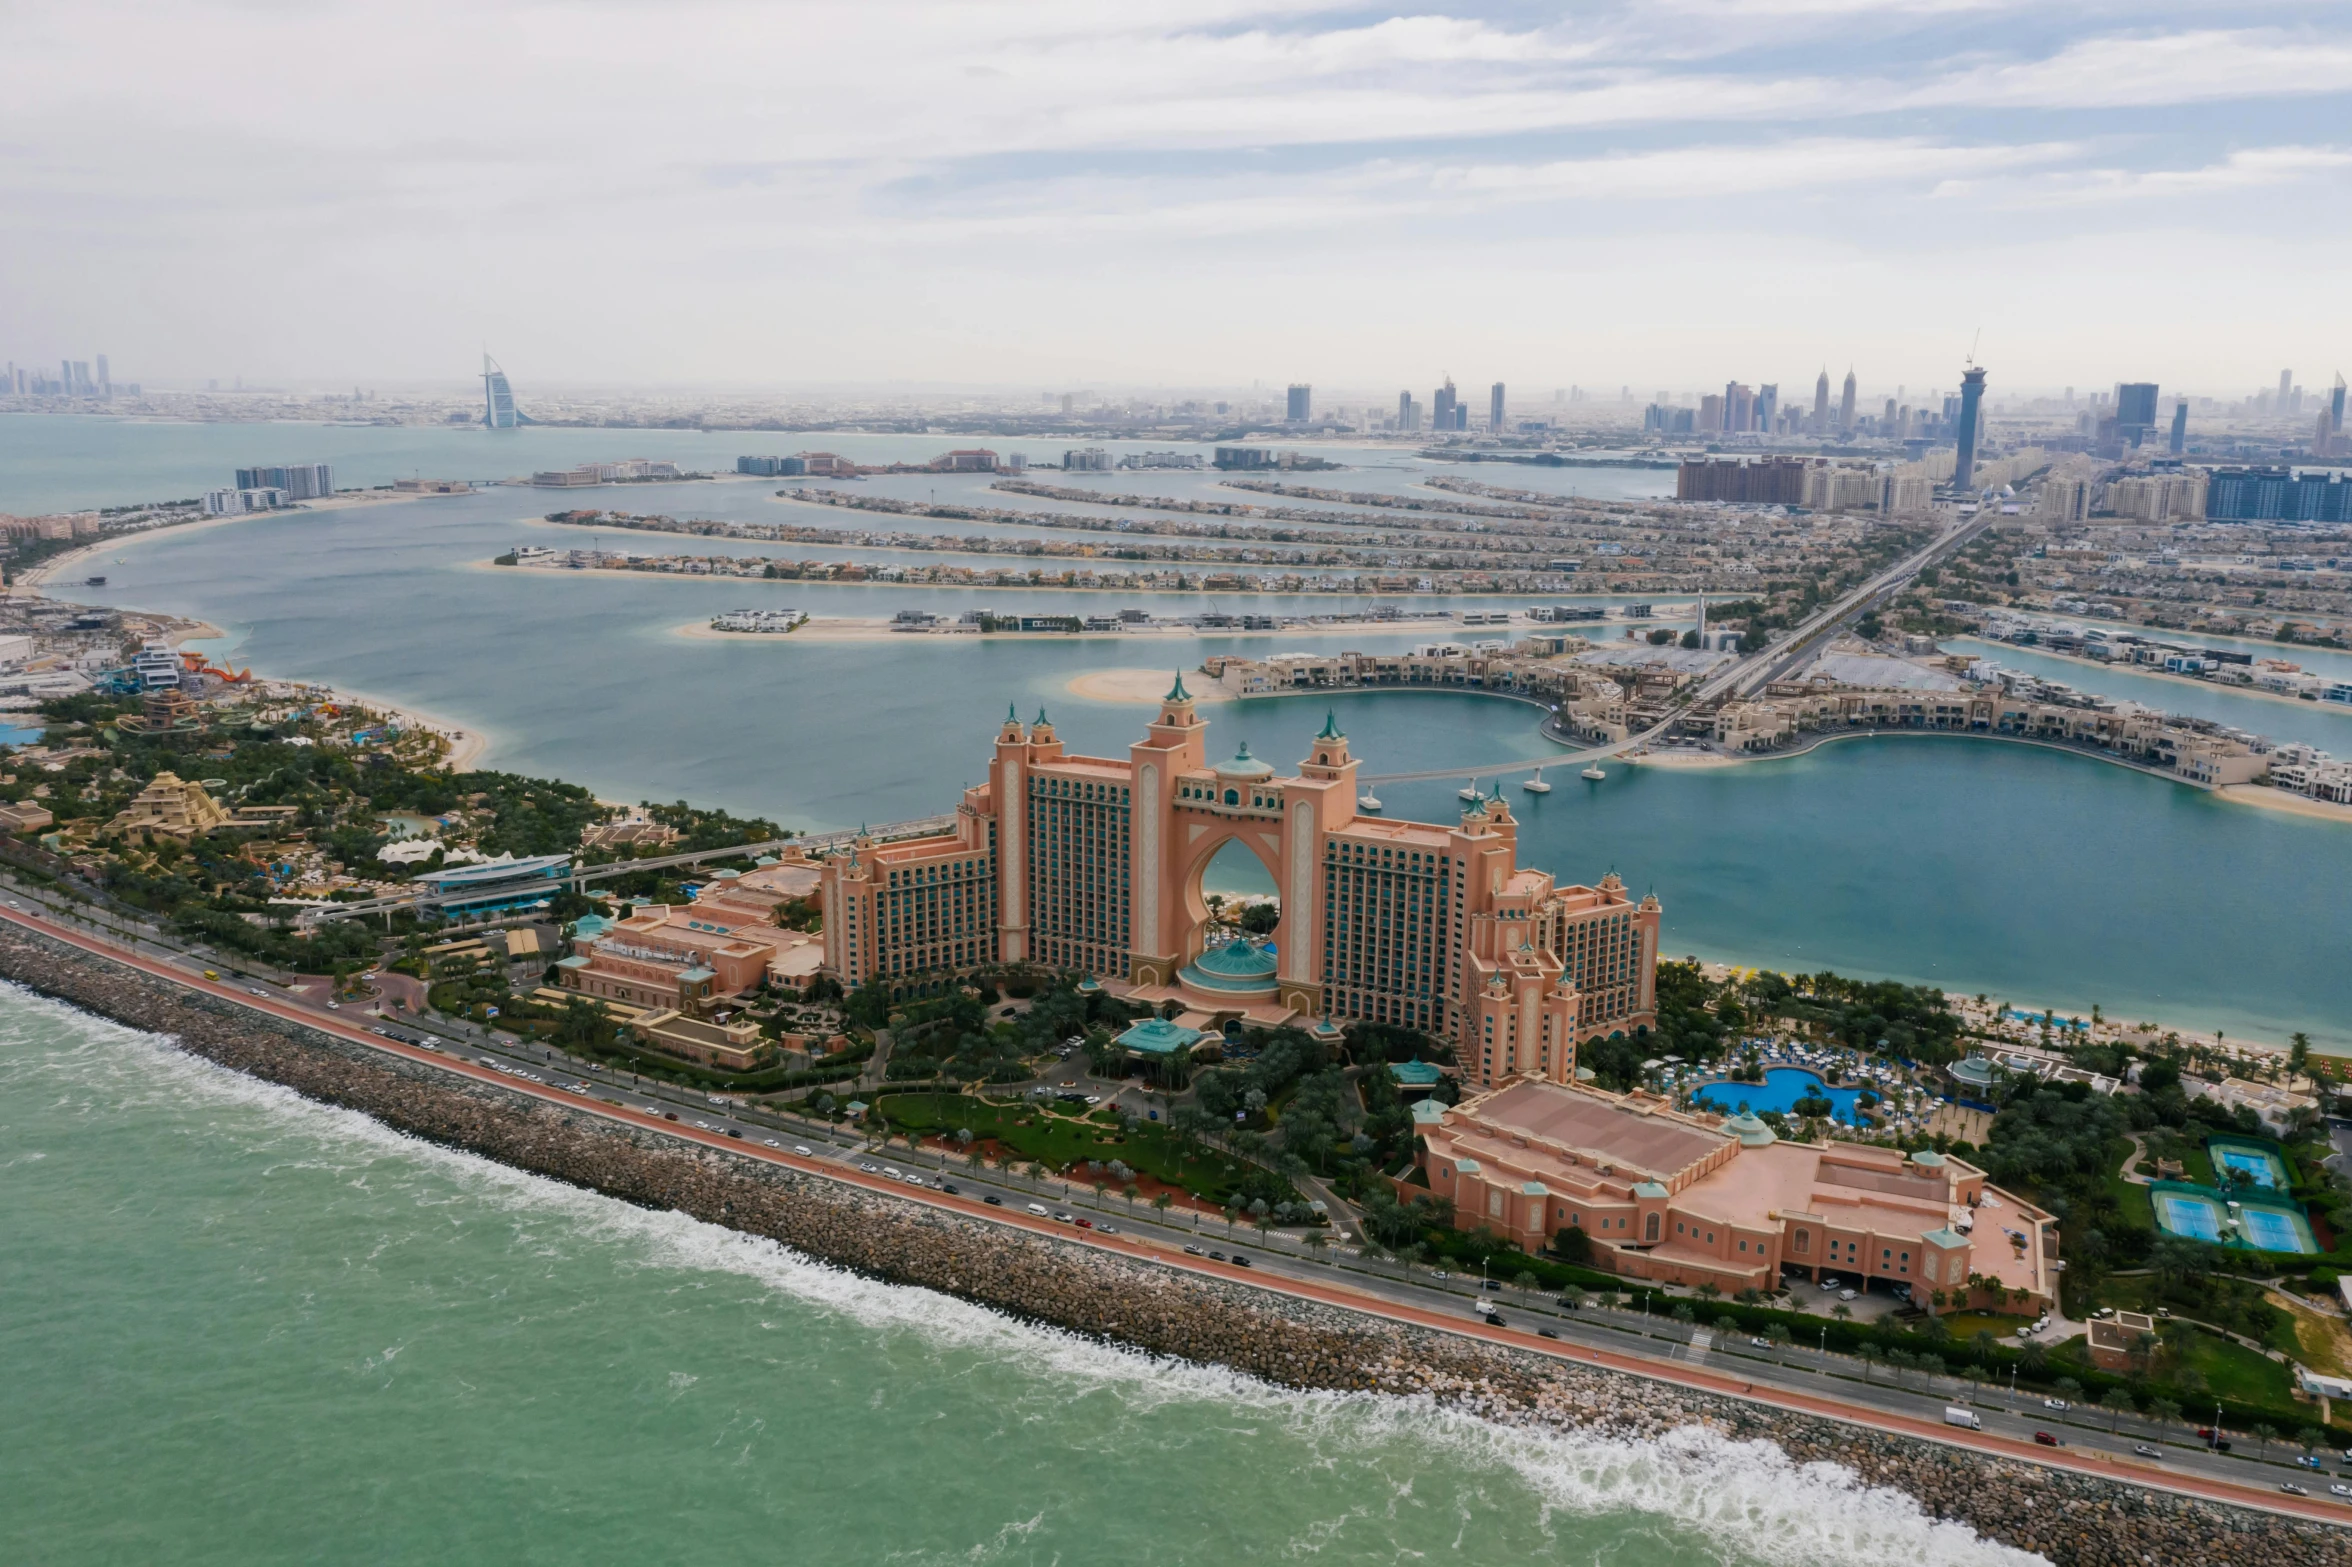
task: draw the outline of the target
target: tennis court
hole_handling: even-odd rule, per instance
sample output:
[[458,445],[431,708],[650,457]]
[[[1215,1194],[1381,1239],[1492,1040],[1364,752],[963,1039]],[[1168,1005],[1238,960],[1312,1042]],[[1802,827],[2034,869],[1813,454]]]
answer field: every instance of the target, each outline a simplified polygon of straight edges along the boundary
[[2268,1207],[2246,1204],[2239,1209],[2240,1229],[2247,1243],[2261,1250],[2302,1254],[2316,1253],[2318,1249],[2307,1222],[2301,1215]]
[[2171,1233],[2206,1242],[2219,1242],[2221,1235],[2224,1211],[2213,1199],[2193,1192],[2159,1191],[2151,1196],[2159,1224]]

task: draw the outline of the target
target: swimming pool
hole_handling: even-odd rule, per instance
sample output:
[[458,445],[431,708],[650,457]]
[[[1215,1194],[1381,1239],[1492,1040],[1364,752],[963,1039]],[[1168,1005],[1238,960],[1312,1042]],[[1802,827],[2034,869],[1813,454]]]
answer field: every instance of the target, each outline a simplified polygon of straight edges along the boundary
[[2208,1149],[2217,1179],[2226,1183],[2234,1172],[2243,1171],[2254,1186],[2275,1190],[2285,1189],[2287,1178],[2282,1161],[2268,1149],[2256,1144],[2214,1138],[2208,1140]]
[[1772,1110],[1789,1114],[1797,1101],[1815,1093],[1830,1100],[1832,1120],[1852,1124],[1860,1088],[1830,1086],[1817,1073],[1801,1067],[1779,1066],[1766,1069],[1762,1084],[1723,1079],[1704,1084],[1693,1092],[1693,1102],[1722,1113],[1735,1113],[1743,1103],[1751,1113]]

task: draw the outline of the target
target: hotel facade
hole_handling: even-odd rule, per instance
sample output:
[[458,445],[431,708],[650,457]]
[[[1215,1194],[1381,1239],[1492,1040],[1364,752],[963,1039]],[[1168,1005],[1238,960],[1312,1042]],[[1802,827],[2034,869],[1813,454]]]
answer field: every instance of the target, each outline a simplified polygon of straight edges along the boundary
[[[1091,975],[1115,993],[1210,1033],[1231,1025],[1399,1024],[1452,1042],[1467,1080],[1489,1085],[1519,1074],[1572,1083],[1577,1043],[1652,1025],[1660,909],[1654,896],[1636,902],[1613,874],[1595,886],[1567,885],[1517,863],[1517,825],[1504,799],[1480,796],[1449,826],[1364,815],[1348,740],[1328,719],[1294,773],[1282,774],[1241,745],[1230,759],[1209,761],[1207,727],[1179,676],[1143,737],[1121,758],[1070,754],[1043,715],[1026,727],[1009,712],[998,733],[986,783],[964,790],[949,832],[881,843],[862,838],[822,869],[826,970],[845,984],[896,983],[993,964],[1032,964]],[[1263,864],[1279,893],[1281,924],[1268,945],[1222,941],[1201,884],[1212,859],[1235,842]]]

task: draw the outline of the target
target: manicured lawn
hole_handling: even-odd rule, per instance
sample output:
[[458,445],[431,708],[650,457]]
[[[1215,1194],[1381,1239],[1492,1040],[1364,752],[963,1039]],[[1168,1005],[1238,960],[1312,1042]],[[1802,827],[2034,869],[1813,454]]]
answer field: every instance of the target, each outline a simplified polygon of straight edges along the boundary
[[[2118,1139],[2112,1148],[2107,1185],[2111,1197],[2127,1225],[2143,1229],[2155,1229],[2155,1220],[2150,1196],[2147,1187],[2124,1180],[2119,1173],[2121,1166],[2131,1155],[2131,1145],[2127,1139]],[[2153,1175],[2153,1165],[2144,1160],[2139,1173]]]
[[968,1127],[979,1138],[992,1138],[1019,1158],[1042,1162],[1062,1171],[1086,1159],[1107,1163],[1114,1160],[1221,1206],[1249,1169],[1229,1156],[1182,1139],[1163,1126],[1145,1121],[1124,1134],[1108,1111],[1096,1110],[1080,1122],[1049,1115],[1031,1104],[997,1105],[955,1093],[886,1094],[877,1101],[876,1110],[899,1127],[944,1135]]
[[1944,1319],[1954,1343],[1968,1344],[1979,1331],[1989,1331],[2005,1344],[2015,1345],[2013,1336],[2019,1327],[2029,1324],[2033,1317],[1976,1312],[1950,1313]]
[[2190,1334],[2183,1349],[2186,1363],[2201,1373],[2213,1392],[2225,1398],[2274,1407],[2288,1417],[2316,1424],[2316,1406],[2311,1416],[2303,1416],[2292,1396],[2292,1379],[2290,1369],[2230,1340],[2200,1331]]

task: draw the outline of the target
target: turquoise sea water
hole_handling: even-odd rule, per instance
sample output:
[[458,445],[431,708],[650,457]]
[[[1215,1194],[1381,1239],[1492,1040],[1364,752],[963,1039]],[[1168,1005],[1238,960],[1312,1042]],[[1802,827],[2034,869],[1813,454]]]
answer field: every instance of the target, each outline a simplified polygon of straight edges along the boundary
[[1030,1328],[934,1294],[863,1281],[679,1216],[642,1211],[425,1145],[172,1052],[156,1040],[0,986],[0,1387],[0,1561],[44,1564],[641,1563],[1183,1564],[1301,1560],[1340,1564],[1435,1560],[1690,1567],[1706,1564],[1996,1564],[2028,1559],[1924,1519],[1910,1501],[1694,1431],[1650,1445],[1512,1432],[1401,1400],[1299,1395]]

